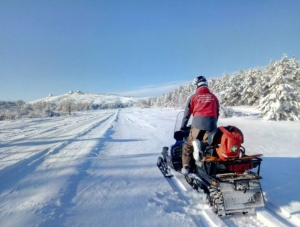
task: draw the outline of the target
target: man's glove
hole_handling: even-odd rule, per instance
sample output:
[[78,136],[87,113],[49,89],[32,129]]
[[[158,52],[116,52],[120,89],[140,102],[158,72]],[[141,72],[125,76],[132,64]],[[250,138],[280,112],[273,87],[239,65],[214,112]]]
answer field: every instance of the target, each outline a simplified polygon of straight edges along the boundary
[[187,131],[189,129],[186,127],[181,127],[180,130],[183,131]]

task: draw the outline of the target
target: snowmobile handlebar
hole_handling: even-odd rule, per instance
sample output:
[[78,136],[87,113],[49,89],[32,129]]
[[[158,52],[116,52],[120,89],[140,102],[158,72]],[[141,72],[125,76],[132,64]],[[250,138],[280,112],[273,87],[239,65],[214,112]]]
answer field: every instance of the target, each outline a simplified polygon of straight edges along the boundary
[[184,128],[184,130],[175,131],[174,134],[174,139],[177,141],[187,141],[187,139],[189,135],[190,129],[192,127],[188,127]]

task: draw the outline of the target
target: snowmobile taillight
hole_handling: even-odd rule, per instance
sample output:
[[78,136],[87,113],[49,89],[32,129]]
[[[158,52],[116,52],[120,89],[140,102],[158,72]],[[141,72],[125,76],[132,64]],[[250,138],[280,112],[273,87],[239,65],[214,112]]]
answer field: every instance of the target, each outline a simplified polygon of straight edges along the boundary
[[212,181],[212,183],[210,183],[214,186],[217,186],[217,182],[216,181]]
[[249,170],[253,168],[253,167],[252,163],[243,163],[241,164],[234,164],[228,165],[228,169],[231,171],[236,172],[238,174],[242,174],[245,170]]

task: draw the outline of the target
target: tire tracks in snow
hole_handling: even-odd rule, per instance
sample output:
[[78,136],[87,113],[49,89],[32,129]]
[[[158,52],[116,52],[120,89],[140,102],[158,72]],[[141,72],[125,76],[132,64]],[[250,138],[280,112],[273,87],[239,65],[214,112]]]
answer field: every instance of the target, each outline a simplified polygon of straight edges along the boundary
[[[66,180],[59,182],[58,186],[60,185],[58,198],[55,192],[48,196],[48,202],[43,198],[36,197],[29,205],[23,195],[19,198],[24,201],[17,201],[17,206],[19,206],[23,209],[30,209],[30,206],[38,206],[40,212],[35,213],[35,215],[41,215],[43,220],[49,218],[49,223],[58,218],[59,211],[65,207],[60,204],[65,204],[68,208],[72,203],[72,199],[76,193],[76,187],[79,183],[78,177],[85,177],[86,171],[91,164],[91,159],[86,157],[89,155],[97,155],[100,151],[96,151],[89,152],[80,156],[84,161],[80,163],[80,159],[76,161],[77,150],[84,149],[86,145],[92,143],[96,139],[90,139],[90,134],[98,131],[101,126],[100,134],[105,134],[112,126],[112,124],[118,116],[118,112],[110,112],[103,118],[96,117],[93,119],[98,119],[82,129],[72,138],[67,139],[66,141],[57,143],[51,147],[38,152],[37,154],[31,156],[5,168],[0,171],[0,182],[2,183],[0,189],[0,210],[12,210],[11,198],[14,197],[23,191],[29,185],[34,188],[38,187],[42,188],[44,184],[47,189],[49,183],[46,178],[50,177],[43,174],[51,171],[56,159],[65,158],[68,166],[68,159],[72,160],[73,158],[78,166],[75,167],[76,173],[69,174]],[[60,173],[60,168],[57,170],[52,172],[53,175],[63,175],[66,173]],[[68,182],[66,187],[65,182]],[[53,206],[53,201],[56,201]],[[59,204],[56,202],[60,200]],[[38,169],[43,169],[42,171]]]
[[[1,170],[0,171],[0,182],[2,186],[3,184],[7,188],[11,187],[11,185],[8,185],[8,180],[10,180],[6,177],[8,176],[10,177],[8,178],[17,177],[17,179],[21,179],[32,172],[33,172],[36,167],[37,166],[44,161],[45,157],[56,154],[62,149],[64,148],[75,140],[75,139],[85,135],[95,128],[102,124],[104,122],[108,120],[112,115],[109,115],[109,116],[98,122],[93,124],[73,138],[67,140],[63,142],[60,142],[49,148],[45,149],[42,150],[37,153],[14,164],[6,167]],[[0,195],[3,190],[3,186],[0,189]],[[14,184],[18,183],[15,178],[14,179]]]
[[[181,174],[177,172],[172,170],[172,174],[176,177],[166,178],[168,182],[174,190],[178,192],[183,199],[190,205],[192,212],[193,213],[189,214],[196,225],[196,226],[201,227],[213,227],[220,226],[218,227],[226,226],[226,225],[219,217],[214,214],[213,213],[211,209],[205,209],[201,207],[202,205],[206,206],[204,203],[204,197],[197,193],[200,197],[196,196],[196,200],[195,203],[200,203],[200,208],[199,205],[195,207],[195,204],[191,204],[191,199],[188,197],[194,192],[196,192],[185,180],[184,176]],[[188,192],[189,195],[185,196]]]
[[[115,132],[112,129],[112,123],[117,121],[118,117],[119,111],[112,117],[110,116],[107,121],[103,124],[98,124],[93,128],[87,131],[79,136],[84,136],[91,132],[99,126],[103,126],[104,132],[102,138],[98,140],[97,146],[96,144],[97,149],[93,149],[85,158],[85,159],[81,164],[77,166],[77,173],[70,176],[67,180],[68,183],[66,188],[60,191],[60,197],[56,199],[60,201],[58,203],[51,204],[42,208],[39,212],[48,218],[40,226],[55,226],[62,225],[68,216],[67,211],[76,205],[72,202],[77,194],[77,190],[81,180],[88,178],[91,175],[87,172],[91,166],[93,161],[93,157],[97,156],[100,154],[103,144],[107,139],[109,137]],[[109,118],[112,118],[111,121],[109,121]],[[57,204],[63,204],[63,206],[59,205]]]
[[291,226],[289,227],[296,226],[294,227],[300,226],[300,222],[299,218],[285,210],[275,203],[271,201],[266,198],[265,207],[257,210],[257,215],[258,219],[264,221],[269,224],[269,226],[276,227],[287,226]]
[[[26,138],[16,140],[9,145],[3,144],[1,146],[1,154],[0,152],[1,162],[2,168],[8,167],[8,165],[12,165],[16,164],[16,159],[21,159],[22,160],[30,158],[27,156],[33,156],[44,151],[48,149],[52,150],[53,149],[67,141],[70,141],[82,135],[86,132],[88,132],[91,127],[95,127],[101,119],[105,119],[107,115],[101,112],[96,114],[92,115],[92,117],[86,116],[74,119],[70,125],[70,118],[66,119],[69,121],[62,124],[65,127],[58,128],[56,123],[52,128],[47,127],[52,123],[46,123],[47,125],[46,129],[40,131],[45,132],[38,135],[34,134],[28,141]],[[44,127],[38,126],[42,129]]]
[[[64,118],[61,123],[61,121],[55,124],[47,123],[41,130],[40,127],[33,129],[29,130],[34,132],[25,135],[21,138],[15,139],[8,139],[9,144],[16,145],[20,145],[20,141],[21,142],[30,138],[30,140],[38,139],[42,139],[46,137],[50,139],[50,136],[55,136],[55,137],[66,134],[66,133],[70,134],[75,130],[86,125],[88,125],[88,123],[92,121],[97,120],[102,116],[97,115],[90,118],[86,116],[82,117],[80,117],[71,123],[76,123],[75,125],[71,124],[70,125],[68,120],[71,118]],[[1,147],[5,147],[9,146],[4,143]],[[59,129],[61,130],[56,130]]]

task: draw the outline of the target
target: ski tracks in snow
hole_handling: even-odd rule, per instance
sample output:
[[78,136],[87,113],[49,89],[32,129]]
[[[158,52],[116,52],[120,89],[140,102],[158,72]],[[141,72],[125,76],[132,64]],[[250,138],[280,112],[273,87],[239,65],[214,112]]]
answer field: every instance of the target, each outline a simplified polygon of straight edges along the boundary
[[78,118],[74,117],[66,119],[59,123],[54,123],[51,128],[51,123],[47,122],[45,126],[36,126],[37,130],[31,130],[30,134],[21,138],[13,137],[7,145],[3,141],[0,152],[5,153],[5,149],[11,148],[10,160],[2,158],[0,174],[0,180],[1,184],[0,191],[0,226],[53,226],[53,220],[59,220],[65,210],[72,206],[72,198],[76,195],[77,185],[81,178],[85,177],[86,171],[91,164],[90,157],[98,155],[100,151],[98,148],[101,139],[112,126],[118,115],[118,111],[114,111],[98,112],[91,115],[87,113]]

